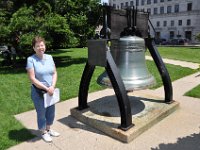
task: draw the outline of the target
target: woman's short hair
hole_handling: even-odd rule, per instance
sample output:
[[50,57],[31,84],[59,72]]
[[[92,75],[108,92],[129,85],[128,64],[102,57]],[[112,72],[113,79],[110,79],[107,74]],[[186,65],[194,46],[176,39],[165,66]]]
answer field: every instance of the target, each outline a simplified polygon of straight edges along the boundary
[[45,45],[45,41],[44,38],[40,37],[41,36],[37,36],[33,38],[32,43],[33,48],[34,47],[36,43],[40,42],[44,42]]

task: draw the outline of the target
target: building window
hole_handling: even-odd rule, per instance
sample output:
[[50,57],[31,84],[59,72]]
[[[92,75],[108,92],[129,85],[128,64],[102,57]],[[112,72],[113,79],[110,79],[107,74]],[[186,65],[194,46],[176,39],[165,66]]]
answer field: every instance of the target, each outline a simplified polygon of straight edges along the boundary
[[164,21],[163,24],[164,27],[168,26],[167,25],[167,21]]
[[126,1],[125,6],[128,7],[128,2],[127,3]]
[[157,3],[157,0],[154,0],[154,3]]
[[174,8],[174,12],[176,13],[179,12],[179,4],[176,4]]
[[117,9],[116,8],[116,4],[113,4],[113,8]]
[[130,1],[130,6],[133,6],[134,5],[133,1]]
[[164,6],[160,7],[160,14],[164,14],[164,7],[162,7]]
[[172,11],[172,7],[171,6],[167,6],[167,13],[171,13]]
[[179,29],[178,32],[176,36],[178,37],[176,38],[181,38],[182,35],[179,33]]
[[171,1],[173,0],[169,0],[167,1]]
[[144,3],[144,0],[142,0],[141,3],[141,5],[144,5],[145,1]]
[[188,3],[187,6],[187,11],[191,11],[192,9],[192,3]]
[[171,26],[174,26],[174,20],[171,21]]
[[157,26],[158,28],[160,26],[160,22],[158,20],[156,24]]
[[178,20],[178,25],[181,26],[182,26],[182,20]]
[[157,10],[158,12],[157,8],[154,8],[154,14],[158,14],[158,13]]
[[139,6],[139,0],[136,0],[136,6]]
[[151,8],[147,8],[147,13],[148,11],[150,15],[151,13]]
[[151,4],[151,0],[147,0],[147,4]]
[[160,2],[164,2],[164,0],[160,0]]
[[188,26],[191,25],[191,20],[189,19],[187,19],[187,24]]
[[174,31],[170,31],[170,39],[173,39],[174,37]]
[[192,38],[192,32],[190,31],[185,31],[185,38],[191,40]]
[[124,3],[121,3],[121,10],[124,6]]
[[160,39],[160,32],[156,32],[155,37],[156,39]]

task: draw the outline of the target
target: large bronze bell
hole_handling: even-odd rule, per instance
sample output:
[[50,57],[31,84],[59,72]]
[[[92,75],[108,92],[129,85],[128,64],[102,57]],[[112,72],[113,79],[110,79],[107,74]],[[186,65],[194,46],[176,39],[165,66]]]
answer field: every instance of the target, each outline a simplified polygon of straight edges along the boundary
[[[112,42],[111,51],[113,57],[118,68],[126,90],[128,91],[144,89],[148,88],[155,84],[155,80],[153,76],[150,74],[147,68],[145,60],[145,46],[144,39],[141,38],[136,36],[125,36],[123,37],[122,37],[118,40]],[[112,87],[110,80],[106,72],[104,72],[99,76],[98,81],[97,79],[98,84],[103,85],[110,87]]]

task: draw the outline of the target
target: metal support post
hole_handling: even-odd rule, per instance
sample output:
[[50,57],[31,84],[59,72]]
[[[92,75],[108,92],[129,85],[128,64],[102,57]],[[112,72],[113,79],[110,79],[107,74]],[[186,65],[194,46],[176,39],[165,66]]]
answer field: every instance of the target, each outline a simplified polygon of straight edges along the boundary
[[148,38],[146,39],[145,40],[146,45],[150,52],[151,56],[152,56],[155,63],[157,67],[162,78],[163,83],[164,87],[165,95],[165,103],[172,103],[173,101],[173,90],[170,77],[166,67],[159,53],[153,40],[154,39]]

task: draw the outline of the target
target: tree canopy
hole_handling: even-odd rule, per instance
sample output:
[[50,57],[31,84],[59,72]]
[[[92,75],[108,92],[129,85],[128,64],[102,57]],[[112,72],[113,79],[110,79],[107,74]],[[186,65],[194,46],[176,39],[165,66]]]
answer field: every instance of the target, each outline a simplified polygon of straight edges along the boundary
[[20,47],[24,51],[32,49],[30,44],[32,39],[35,35],[39,35],[45,38],[47,42],[47,46],[50,48],[59,48],[76,47],[80,46],[81,47],[86,45],[86,39],[94,35],[95,25],[99,17],[100,12],[99,5],[99,0],[41,0],[0,0],[0,44],[11,44]]
[[196,35],[196,39],[199,41],[200,41],[200,33]]

